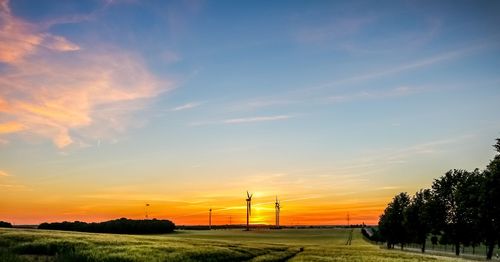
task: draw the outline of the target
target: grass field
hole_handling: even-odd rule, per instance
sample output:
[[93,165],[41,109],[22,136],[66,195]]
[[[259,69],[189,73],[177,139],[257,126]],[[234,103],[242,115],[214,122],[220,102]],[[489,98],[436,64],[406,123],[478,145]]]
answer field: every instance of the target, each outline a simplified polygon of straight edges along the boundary
[[101,234],[27,229],[0,229],[0,261],[155,261],[453,261],[452,258],[437,257],[382,249],[363,240],[359,230],[355,229],[352,236],[352,245],[345,245],[351,230],[345,229],[295,229],[273,230],[258,230],[247,232],[240,230],[182,231],[167,235],[146,236]]

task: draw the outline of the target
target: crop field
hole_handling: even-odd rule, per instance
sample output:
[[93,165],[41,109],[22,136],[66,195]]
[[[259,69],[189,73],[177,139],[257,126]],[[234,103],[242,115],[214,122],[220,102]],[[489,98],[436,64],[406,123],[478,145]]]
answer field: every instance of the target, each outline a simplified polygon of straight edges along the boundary
[[0,229],[0,261],[183,261],[454,261],[454,259],[382,249],[365,241],[357,228],[353,231],[351,245],[346,245],[351,229],[294,229],[272,230],[258,230],[247,232],[240,230],[178,231],[172,234],[147,236],[86,233],[28,229]]

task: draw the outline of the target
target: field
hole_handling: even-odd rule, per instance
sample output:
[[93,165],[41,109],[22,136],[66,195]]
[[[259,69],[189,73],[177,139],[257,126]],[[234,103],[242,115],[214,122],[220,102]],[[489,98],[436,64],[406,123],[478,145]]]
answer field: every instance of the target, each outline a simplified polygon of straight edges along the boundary
[[364,241],[358,229],[354,230],[352,234],[352,245],[345,245],[350,233],[350,229],[295,229],[273,230],[258,230],[247,232],[240,230],[184,231],[178,231],[172,234],[148,236],[101,234],[28,229],[0,229],[0,261],[183,261],[453,261],[453,259],[383,249]]

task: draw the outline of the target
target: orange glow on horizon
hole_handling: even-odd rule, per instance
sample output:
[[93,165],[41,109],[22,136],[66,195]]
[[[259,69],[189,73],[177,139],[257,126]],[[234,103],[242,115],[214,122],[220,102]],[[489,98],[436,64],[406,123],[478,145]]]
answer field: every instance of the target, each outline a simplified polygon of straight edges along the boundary
[[[206,203],[155,201],[123,201],[119,200],[93,201],[77,199],[62,201],[57,204],[53,203],[54,200],[46,200],[34,202],[24,201],[20,204],[15,205],[0,200],[1,214],[0,220],[5,220],[17,224],[38,224],[44,222],[78,221],[95,222],[109,220],[124,217],[134,219],[144,219],[146,214],[145,203],[151,204],[147,208],[148,218],[168,219],[179,225],[208,225],[209,208],[212,208],[212,225],[246,224],[246,207],[243,198],[238,200],[227,200],[216,205],[211,205]],[[280,225],[347,225],[347,213],[350,213],[350,224],[377,224],[379,216],[385,207],[386,201],[374,202],[352,203],[348,201],[332,204],[327,200],[321,199],[321,201],[309,200],[287,202],[286,199],[281,199],[282,205],[280,219]],[[263,224],[274,225],[275,221],[274,203],[268,199],[261,199],[255,198],[252,204],[252,214],[250,218],[250,224]]]

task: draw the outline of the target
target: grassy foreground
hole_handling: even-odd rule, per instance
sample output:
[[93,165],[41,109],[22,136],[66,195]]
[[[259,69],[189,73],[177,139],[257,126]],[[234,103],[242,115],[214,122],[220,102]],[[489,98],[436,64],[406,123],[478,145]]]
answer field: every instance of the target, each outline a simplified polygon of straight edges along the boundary
[[358,230],[354,230],[352,245],[345,245],[349,235],[349,229],[306,229],[260,230],[246,232],[239,230],[184,231],[166,235],[147,236],[103,234],[21,229],[0,229],[0,261],[182,261],[452,261],[452,259],[382,249],[363,240]]

